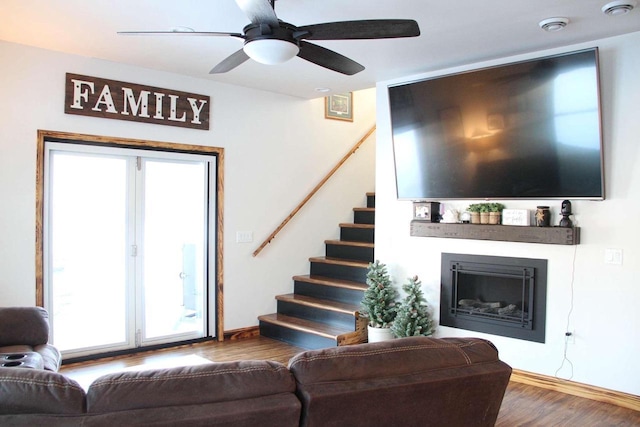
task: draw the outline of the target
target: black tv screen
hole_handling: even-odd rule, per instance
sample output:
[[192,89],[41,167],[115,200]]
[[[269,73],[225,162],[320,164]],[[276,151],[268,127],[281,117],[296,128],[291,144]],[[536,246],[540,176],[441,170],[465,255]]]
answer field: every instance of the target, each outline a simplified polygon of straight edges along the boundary
[[388,87],[398,199],[405,200],[478,199],[604,199],[604,189],[598,67],[598,50],[590,49],[391,86]]

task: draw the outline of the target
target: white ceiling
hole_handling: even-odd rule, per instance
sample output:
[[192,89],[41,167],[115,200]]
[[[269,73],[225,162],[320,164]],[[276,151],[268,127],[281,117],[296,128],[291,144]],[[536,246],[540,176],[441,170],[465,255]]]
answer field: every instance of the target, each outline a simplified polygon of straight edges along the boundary
[[[166,36],[120,36],[116,31],[137,30],[170,30],[181,25],[199,31],[240,32],[249,21],[233,0],[0,0],[0,40],[159,70],[306,98],[326,96],[314,89],[325,86],[335,93],[374,87],[375,82],[470,63],[593,40],[640,30],[640,6],[624,16],[611,17],[602,13],[601,8],[608,0],[385,0],[277,0],[276,12],[280,19],[298,26],[332,21],[397,18],[417,20],[421,29],[420,37],[386,40],[313,41],[351,58],[365,66],[365,70],[353,76],[346,76],[320,67],[298,58],[281,65],[261,65],[250,60],[226,74],[210,76],[211,67],[242,47],[242,40],[230,37]],[[560,32],[546,33],[537,26],[542,19],[558,16],[570,18],[570,24]]]

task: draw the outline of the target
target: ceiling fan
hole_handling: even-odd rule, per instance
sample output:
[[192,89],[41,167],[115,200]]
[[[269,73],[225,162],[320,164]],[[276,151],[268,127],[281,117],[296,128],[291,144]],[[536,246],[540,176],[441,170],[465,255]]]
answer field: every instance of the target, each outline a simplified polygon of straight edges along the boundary
[[230,55],[211,70],[210,74],[225,73],[235,68],[251,58],[261,63],[268,64],[282,63],[296,56],[325,68],[347,75],[353,75],[363,70],[364,66],[334,51],[306,41],[307,40],[330,40],[373,39],[415,37],[420,35],[420,30],[416,21],[403,19],[388,19],[333,22],[295,27],[297,26],[279,20],[275,12],[275,0],[235,0],[239,7],[250,19],[251,23],[245,26],[242,34],[225,32],[133,31],[117,32],[126,35],[155,35],[168,34],[210,36],[229,36],[245,40],[243,48]]

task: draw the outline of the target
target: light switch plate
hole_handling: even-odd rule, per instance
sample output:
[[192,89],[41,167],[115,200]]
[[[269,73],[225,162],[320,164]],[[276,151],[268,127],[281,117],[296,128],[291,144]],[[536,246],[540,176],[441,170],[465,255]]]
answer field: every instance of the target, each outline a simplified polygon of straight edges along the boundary
[[236,234],[236,242],[239,243],[249,243],[253,241],[253,235],[252,231],[237,231]]
[[605,251],[605,263],[608,264],[618,265],[622,265],[623,261],[623,251],[622,249],[614,248],[606,248]]

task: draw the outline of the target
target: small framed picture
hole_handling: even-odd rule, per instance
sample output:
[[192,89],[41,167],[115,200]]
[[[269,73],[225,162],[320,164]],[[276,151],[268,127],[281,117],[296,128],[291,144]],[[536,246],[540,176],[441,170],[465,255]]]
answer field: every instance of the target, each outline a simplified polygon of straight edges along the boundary
[[344,94],[337,94],[325,97],[325,118],[348,121],[353,121],[353,103],[352,92]]
[[415,220],[419,220],[435,222],[439,222],[440,218],[440,202],[413,202],[414,218]]

